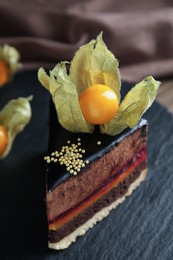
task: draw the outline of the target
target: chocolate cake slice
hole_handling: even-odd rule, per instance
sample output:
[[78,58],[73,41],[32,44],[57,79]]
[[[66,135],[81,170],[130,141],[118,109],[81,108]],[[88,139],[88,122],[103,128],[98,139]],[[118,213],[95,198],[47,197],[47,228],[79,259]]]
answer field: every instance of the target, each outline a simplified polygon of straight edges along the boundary
[[50,127],[49,156],[44,156],[48,164],[47,173],[47,193],[46,197],[49,232],[49,248],[62,249],[67,247],[96,223],[104,218],[114,208],[119,204],[145,179],[147,173],[146,152],[147,128],[147,121],[140,118],[152,104],[158,91],[160,83],[151,76],[145,78],[130,89],[125,86],[121,89],[121,84],[118,59],[107,49],[100,32],[96,40],[92,40],[78,49],[68,67],[66,62],[60,62],[47,74],[43,68],[39,69],[38,74],[39,82],[51,93],[52,101],[50,112]]
[[[110,211],[123,201],[126,197],[130,195],[133,191],[145,178],[147,173],[146,151],[147,129],[147,120],[141,119],[138,125],[132,129],[128,128],[120,134],[116,136],[110,136],[105,134],[101,134],[97,126],[93,134],[88,134],[80,133],[78,134],[70,132],[61,127],[57,120],[57,116],[52,103],[50,117],[50,130],[49,151],[52,156],[46,157],[47,163],[47,193],[46,197],[49,232],[49,247],[55,249],[62,249],[66,248],[80,236],[84,234],[88,229],[108,215]],[[74,159],[72,165],[68,162],[71,166],[67,172],[68,165],[64,165],[68,158],[73,153]],[[78,170],[77,176],[73,173]],[[72,168],[72,175],[70,172]]]

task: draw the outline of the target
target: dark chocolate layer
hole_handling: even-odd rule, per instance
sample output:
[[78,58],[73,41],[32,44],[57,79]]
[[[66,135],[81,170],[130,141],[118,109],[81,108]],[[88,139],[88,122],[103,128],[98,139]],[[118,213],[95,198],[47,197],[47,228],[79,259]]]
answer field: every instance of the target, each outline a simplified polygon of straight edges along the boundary
[[[91,164],[91,162],[98,159],[106,153],[115,146],[119,144],[124,138],[130,135],[143,126],[147,125],[147,120],[142,119],[136,127],[132,129],[127,129],[120,134],[121,135],[113,136],[102,134],[97,126],[94,133],[90,134],[78,133],[78,134],[70,132],[61,127],[62,126],[58,123],[57,116],[53,103],[51,103],[50,114],[50,130],[49,137],[50,135],[49,142],[49,153],[50,153],[56,150],[61,151],[62,146],[66,145],[68,140],[71,140],[71,142],[77,143],[77,139],[81,137],[81,141],[82,147],[86,152],[83,157],[84,160],[89,160]],[[65,167],[57,163],[52,163],[47,166],[47,179],[48,191],[50,192],[60,184],[72,176],[72,175],[67,172]],[[101,141],[101,145],[96,144],[99,141]],[[145,127],[143,131],[146,131]],[[146,135],[146,132],[143,134]]]
[[121,182],[109,192],[102,197],[94,203],[89,207],[84,210],[84,211],[67,223],[62,227],[59,229],[55,231],[51,230],[49,230],[49,241],[53,243],[57,242],[59,241],[79,227],[92,217],[96,213],[98,212],[105,207],[108,206],[119,198],[123,196],[127,193],[129,186],[139,177],[141,172],[145,169],[147,168],[146,161],[143,161],[140,165]]

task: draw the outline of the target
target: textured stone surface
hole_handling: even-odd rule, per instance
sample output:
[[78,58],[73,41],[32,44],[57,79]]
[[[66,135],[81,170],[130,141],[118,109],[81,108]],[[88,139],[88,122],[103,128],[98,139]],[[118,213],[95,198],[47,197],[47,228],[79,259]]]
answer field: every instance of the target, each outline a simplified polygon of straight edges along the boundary
[[42,158],[47,148],[48,126],[48,104],[49,96],[37,81],[37,76],[35,71],[18,74],[12,83],[4,89],[0,89],[0,108],[11,98],[34,94],[34,100],[32,101],[33,115],[32,120],[23,133],[18,136],[14,144],[13,149],[8,157],[4,160],[0,162],[0,202],[1,206],[0,215],[0,259],[31,259],[52,260],[56,259],[61,260],[72,259],[79,260],[131,260],[156,259],[162,260],[173,259],[173,245],[172,241],[173,227],[173,205],[172,201],[173,179],[172,169],[173,167],[173,155],[172,151],[173,143],[173,116],[163,107],[159,104],[155,102],[145,116],[149,121],[148,157],[149,169],[149,175],[139,188],[105,219],[99,223],[84,236],[78,239],[77,242],[64,251],[54,251],[47,248],[47,229],[45,205],[45,166]]

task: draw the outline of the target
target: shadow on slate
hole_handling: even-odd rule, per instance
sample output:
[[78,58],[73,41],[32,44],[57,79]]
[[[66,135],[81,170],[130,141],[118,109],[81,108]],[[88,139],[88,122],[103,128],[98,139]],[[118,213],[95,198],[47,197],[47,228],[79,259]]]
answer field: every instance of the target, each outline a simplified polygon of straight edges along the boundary
[[[0,109],[4,106],[8,100],[22,96],[26,97],[33,94],[34,98],[31,103],[33,114],[31,122],[25,129],[16,139],[12,150],[9,156],[0,162],[0,202],[1,206],[0,215],[0,260],[13,259],[52,260],[56,259],[61,260],[71,259],[80,260],[132,260],[155,259],[162,260],[173,259],[173,205],[172,201],[173,179],[172,169],[173,167],[173,155],[172,151],[173,143],[173,116],[163,107],[159,103],[155,102],[144,117],[149,120],[148,157],[149,173],[147,178],[135,192],[122,204],[112,211],[110,215],[92,229],[87,232],[85,236],[78,238],[76,243],[72,244],[68,249],[61,251],[55,251],[47,248],[47,226],[45,202],[45,189],[46,181],[45,170],[46,166],[42,158],[46,154],[48,142],[49,103],[50,99],[49,93],[41,86],[37,79],[37,71],[30,71],[17,74],[13,81],[7,86],[0,90]],[[129,84],[123,84],[122,88],[127,90],[132,86]]]

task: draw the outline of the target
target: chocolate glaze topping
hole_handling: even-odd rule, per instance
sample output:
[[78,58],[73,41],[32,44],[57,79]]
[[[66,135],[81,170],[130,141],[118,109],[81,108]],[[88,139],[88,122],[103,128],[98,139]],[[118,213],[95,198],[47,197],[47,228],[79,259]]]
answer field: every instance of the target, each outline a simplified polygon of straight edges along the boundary
[[[147,124],[147,120],[141,119],[139,123],[135,128],[131,129],[126,129],[120,134],[116,136],[111,136],[100,133],[99,127],[96,127],[92,134],[78,133],[73,133],[66,130],[58,123],[57,116],[54,105],[51,101],[50,108],[50,121],[49,144],[49,155],[56,150],[59,151],[61,150],[62,146],[67,145],[67,141],[69,140],[73,143],[77,144],[77,139],[81,137],[81,148],[86,151],[83,157],[83,161],[89,160],[89,163],[92,163],[93,161],[98,159],[119,143],[126,137],[130,135],[138,129]],[[71,174],[67,172],[65,166],[62,166],[58,163],[51,163],[47,165],[47,179],[48,191],[50,192],[60,184],[72,176]],[[99,140],[101,143],[99,146],[97,143]]]

